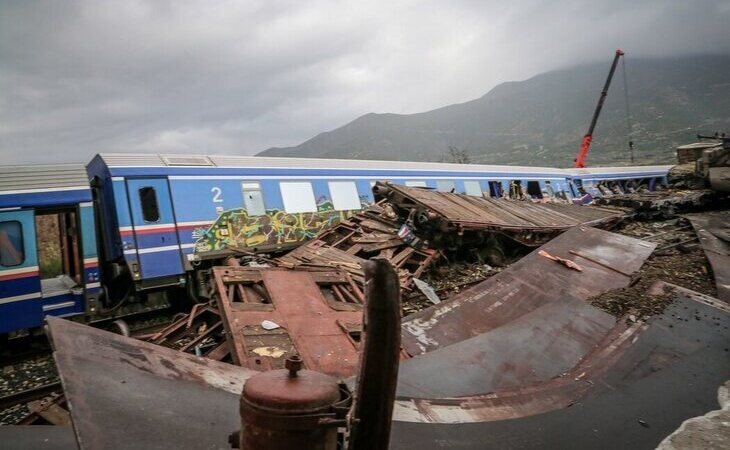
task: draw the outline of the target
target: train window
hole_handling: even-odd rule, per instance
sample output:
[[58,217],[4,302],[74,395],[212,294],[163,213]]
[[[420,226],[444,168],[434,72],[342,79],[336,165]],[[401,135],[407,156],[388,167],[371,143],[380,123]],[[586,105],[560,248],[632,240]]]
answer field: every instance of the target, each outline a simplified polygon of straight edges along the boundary
[[554,190],[550,181],[545,181],[545,191],[550,198],[554,198],[556,194]]
[[479,181],[470,180],[468,181],[464,181],[464,185],[465,189],[467,195],[471,196],[480,197],[482,196],[482,192],[481,187]]
[[497,198],[501,198],[503,195],[503,189],[502,184],[498,181],[489,181],[490,195],[493,197]]
[[259,183],[255,182],[242,182],[242,190],[245,208],[249,217],[254,216],[265,215],[266,213],[262,192]]
[[20,222],[14,220],[0,222],[0,266],[8,267],[15,266],[22,264],[25,260],[24,251],[22,226]]
[[354,181],[339,181],[337,182],[329,182],[328,185],[333,205],[335,210],[359,210],[362,208],[359,195]]
[[159,222],[160,216],[157,198],[155,188],[150,186],[139,188],[139,195],[141,204],[143,221],[147,222]]
[[446,180],[440,180],[436,181],[436,189],[441,192],[455,192],[455,185],[454,181]]
[[285,211],[289,213],[316,212],[317,207],[312,186],[310,182],[280,182],[280,188]]
[[538,181],[531,180],[527,182],[527,193],[531,198],[536,199],[540,199],[543,197],[542,192],[540,185]]
[[427,187],[427,185],[425,181],[419,180],[406,180],[405,183],[406,186],[415,187]]
[[523,193],[521,185],[521,180],[512,180],[510,183],[510,190],[509,197],[513,199],[523,199]]

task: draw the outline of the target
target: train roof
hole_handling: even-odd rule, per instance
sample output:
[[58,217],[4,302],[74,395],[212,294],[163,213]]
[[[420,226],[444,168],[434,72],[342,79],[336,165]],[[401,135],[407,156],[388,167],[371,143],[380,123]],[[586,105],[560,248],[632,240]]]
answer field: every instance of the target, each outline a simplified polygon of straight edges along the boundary
[[0,194],[23,193],[89,189],[89,182],[85,167],[81,164],[59,164],[57,165],[32,165],[0,166]]
[[577,168],[565,169],[570,175],[576,178],[592,178],[610,176],[620,177],[621,175],[630,176],[634,176],[638,175],[649,176],[666,175],[673,165],[648,165],[646,166],[621,166],[603,167]]
[[429,171],[480,172],[514,172],[524,174],[547,174],[565,176],[589,176],[608,174],[666,173],[671,166],[600,167],[585,169],[567,169],[544,167],[447,163],[435,162],[421,162],[339,159],[301,158],[221,155],[136,154],[118,153],[105,153],[97,156],[110,168],[147,168],[160,167],[169,168],[208,169],[216,168],[227,169],[243,168],[272,169],[299,168],[305,169],[374,170]]
[[36,165],[0,166],[0,208],[52,207],[91,201],[92,199],[87,173],[83,164],[59,164],[57,165]]
[[548,170],[552,172],[562,172],[564,169],[520,166],[488,165],[422,162],[369,160],[306,158],[219,155],[186,155],[164,154],[99,154],[109,167],[208,167],[231,168],[300,168],[323,169],[366,169],[381,170],[388,169],[422,171],[436,171],[440,170],[453,171],[499,171],[544,172]]

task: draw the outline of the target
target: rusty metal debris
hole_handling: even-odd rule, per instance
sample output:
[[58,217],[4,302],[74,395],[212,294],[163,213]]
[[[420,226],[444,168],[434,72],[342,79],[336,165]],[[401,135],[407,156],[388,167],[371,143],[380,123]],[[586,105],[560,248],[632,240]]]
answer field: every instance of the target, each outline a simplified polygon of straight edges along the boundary
[[539,246],[571,227],[579,225],[610,228],[626,217],[625,211],[613,208],[552,203],[537,203],[480,197],[444,192],[421,188],[378,182],[374,188],[376,199],[388,201],[400,216],[410,218],[416,229],[422,234],[429,235],[434,244],[449,239],[448,245],[454,245],[450,241],[458,237],[462,242],[477,241],[481,232],[500,233],[526,246]]
[[184,352],[206,357],[220,361],[225,359],[229,354],[229,348],[224,333],[224,329],[220,314],[216,307],[205,304],[195,304],[190,313],[182,316],[163,329],[151,335],[143,337],[146,341]]
[[238,398],[244,383],[255,371],[207,359],[96,329],[59,318],[48,317],[48,327],[54,350],[54,357],[69,405],[79,449],[175,448],[179,449],[228,448],[227,435],[239,426]]
[[[559,258],[561,257],[554,256],[543,250],[539,250],[538,253],[539,255],[559,263],[571,269],[581,272],[583,271],[582,267],[577,264],[573,261],[569,259]],[[579,256],[575,251],[570,251],[571,254],[575,254]]]
[[[257,255],[253,264],[234,259],[211,270],[212,299],[141,342],[49,318],[58,365],[81,448],[143,447],[159,439],[178,448],[228,447],[222,443],[238,426],[238,391],[252,374],[285,368],[294,373],[300,366],[346,380],[349,393],[358,389],[349,423],[344,420],[342,397],[329,394],[321,416],[303,414],[305,423],[329,426],[350,426],[350,437],[364,448],[386,448],[390,422],[367,423],[391,413],[383,399],[397,398],[390,448],[426,450],[438,446],[521,448],[527,446],[565,448],[569,446],[652,447],[682,420],[702,412],[712,397],[711,389],[730,369],[726,346],[730,312],[726,303],[656,280],[668,271],[642,269],[644,263],[666,255],[703,257],[689,224],[681,218],[658,227],[643,225],[635,227],[640,240],[587,226],[611,227],[627,216],[621,209],[494,200],[379,183],[374,188],[380,203],[322,232],[317,238],[282,256],[268,258]],[[479,259],[479,269],[452,295],[428,278],[437,258],[450,262],[444,268],[453,272],[452,250],[490,244],[489,236],[502,236],[538,249],[506,268],[496,270]],[[728,212],[688,216],[714,268],[719,292],[726,284]],[[406,295],[430,297],[429,307],[403,319],[400,339],[379,328],[383,318],[369,315],[364,328],[362,310],[380,300],[389,320],[400,321],[399,286]],[[388,283],[368,284],[366,259],[374,255],[396,267]],[[63,421],[62,397],[34,406],[29,421]],[[636,192],[634,209],[664,213],[674,211],[671,199]],[[635,294],[638,302],[656,298],[656,305],[614,304],[617,297]],[[381,379],[371,387],[357,383],[358,368]],[[395,394],[382,386],[395,386],[396,375],[389,368],[401,366]],[[117,415],[122,417],[117,427],[101,428]],[[367,360],[360,360],[363,343],[371,345]],[[227,357],[242,368],[220,364]],[[151,423],[132,418],[153,415]],[[628,421],[640,431],[622,429]],[[645,196],[660,199],[644,205]],[[281,423],[294,424],[291,414]]]
[[[364,340],[357,400],[351,420],[349,415],[351,396],[349,388],[336,378],[302,369],[303,361],[296,355],[289,357],[284,370],[261,373],[199,357],[53,317],[48,319],[48,330],[54,349],[54,355],[70,408],[79,449],[164,448],[231,448],[225,442],[238,421],[244,420],[240,439],[230,439],[228,443],[245,448],[276,449],[282,448],[331,449],[338,447],[338,428],[349,427],[349,450],[388,447],[400,351],[399,340],[400,328],[399,281],[395,271],[385,258],[366,262],[367,320],[371,327]],[[309,272],[274,269],[262,274],[264,284],[276,304],[277,295],[266,282],[276,281],[276,272],[311,277]],[[227,267],[228,275],[241,277],[243,267]],[[242,392],[239,414],[237,393]],[[306,285],[299,284],[306,289],[297,292],[307,296]]]
[[[366,320],[369,326],[360,355],[360,372],[357,377],[356,402],[352,403],[354,390],[335,378],[312,370],[302,370],[303,360],[297,355],[288,356],[284,369],[266,371],[251,377],[244,386],[240,402],[242,424],[240,433],[232,435],[233,447],[246,449],[269,450],[289,449],[316,450],[346,448],[350,450],[387,448],[389,443],[400,350],[400,289],[398,275],[385,258],[376,258],[365,262]],[[346,429],[347,433],[338,433],[338,429]]]
[[583,300],[607,290],[628,285],[631,274],[637,271],[655,248],[655,244],[588,227],[575,227],[544,245],[540,250],[564,259],[569,259],[571,250],[581,255],[574,257],[583,269],[583,273],[556,267],[553,261],[538,255],[539,250],[523,258],[509,268],[439,304],[408,317],[404,322],[403,347],[409,355],[414,356],[469,339],[487,332],[503,324],[519,318],[541,307],[568,297]]
[[[425,450],[451,444],[474,450],[488,444],[510,449],[538,445],[555,448],[595,445],[595,428],[600,430],[604,447],[617,448],[631,444],[648,447],[711,401],[716,383],[730,369],[725,350],[730,309],[715,300],[661,284],[651,289],[677,289],[679,300],[654,318],[616,318],[585,301],[603,292],[627,285],[658,244],[579,225],[566,231],[508,268],[454,296],[404,319],[401,342],[408,358],[401,360],[390,448]],[[361,339],[382,338],[376,349],[398,341],[379,332],[374,317],[368,319],[370,335],[364,333],[361,316],[366,294],[382,299],[391,298],[385,291],[399,285],[393,272],[391,287],[359,285],[348,271],[323,266],[273,267],[214,267],[215,305],[198,305],[190,314],[152,337],[155,342],[180,342],[188,353],[180,353],[80,326],[49,319],[56,357],[82,448],[123,448],[120,444],[144,446],[155,436],[180,448],[227,446],[221,443],[236,428],[238,397],[230,394],[255,372],[188,355],[211,326],[225,329],[234,362],[260,371],[285,366],[286,358],[301,354],[304,366],[343,378],[356,374]],[[355,423],[360,424],[375,414],[382,391],[357,395],[365,408]],[[114,413],[120,413],[128,433],[99,426],[111,422]],[[649,422],[652,427],[624,430],[625,420]],[[154,415],[153,423],[131,419],[135,414]],[[555,263],[556,259],[573,262],[581,271]],[[175,424],[161,419],[174,410]],[[568,428],[567,437],[550,430]],[[398,302],[389,305],[397,320]],[[690,385],[686,390],[672,389],[677,385]],[[347,382],[354,391],[355,376]]]
[[27,404],[29,412],[26,416],[20,419],[16,424],[19,425],[42,425],[47,424],[59,426],[70,426],[71,422],[70,415],[68,410],[66,398],[63,394],[54,394],[39,400],[35,400]]
[[682,216],[689,220],[697,233],[701,245],[712,268],[717,288],[718,299],[730,304],[730,210],[714,211],[705,213],[689,214]]
[[383,449],[389,446],[392,422],[393,404],[395,398],[399,371],[401,314],[400,301],[400,292],[397,274],[384,258],[375,258],[365,263],[366,278],[366,322],[368,326],[362,353],[354,405],[352,409],[352,425],[348,450],[371,449]]
[[[215,297],[226,329],[233,363],[259,371],[283,368],[287,357],[300,354],[306,368],[335,376],[349,376],[354,374],[358,363],[358,350],[362,328],[362,309],[364,294],[348,272],[323,268],[316,270],[295,270],[279,268],[241,267],[214,267]],[[267,320],[280,326],[269,329],[261,325]]]
[[277,265],[290,268],[337,268],[346,271],[359,286],[362,291],[363,280],[362,263],[367,259],[378,256],[386,258],[397,270],[402,288],[410,291],[412,278],[419,278],[424,272],[438,257],[438,252],[414,242],[407,243],[398,233],[400,226],[398,218],[389,207],[374,205],[326,230],[312,240],[276,259]]
[[321,450],[337,449],[338,434],[337,426],[347,426],[346,415],[350,405],[351,397],[348,391],[341,386],[336,378],[311,370],[302,370],[302,360],[296,355],[286,359],[286,369],[272,370],[260,373],[250,378],[244,386],[240,399],[241,429],[234,447],[249,450],[277,450],[284,449]]
[[[424,449],[453,446],[473,450],[484,448],[653,448],[685,419],[716,407],[716,387],[726,379],[730,364],[727,354],[727,327],[730,323],[730,310],[715,299],[675,286],[658,283],[652,288],[657,291],[674,290],[676,299],[665,312],[645,322],[639,321],[630,325],[622,321],[600,332],[600,342],[575,359],[576,365],[552,377],[545,373],[540,379],[530,382],[529,367],[520,367],[513,364],[523,347],[532,347],[539,369],[545,359],[540,354],[540,337],[513,331],[499,348],[495,337],[481,341],[482,348],[491,348],[494,352],[480,353],[483,358],[501,356],[479,375],[497,381],[494,389],[468,395],[443,395],[449,391],[413,393],[413,383],[418,382],[425,389],[433,389],[422,379],[427,359],[432,370],[437,370],[437,361],[459,349],[447,347],[402,362],[391,449]],[[449,371],[462,383],[477,382],[461,369]],[[589,330],[567,326],[561,329],[582,340]],[[554,346],[565,350],[575,348],[562,341]],[[420,372],[410,370],[410,365],[422,365]],[[514,383],[514,376],[520,376],[526,381]],[[649,424],[649,428],[639,425],[639,419]],[[450,391],[459,388],[454,381]]]

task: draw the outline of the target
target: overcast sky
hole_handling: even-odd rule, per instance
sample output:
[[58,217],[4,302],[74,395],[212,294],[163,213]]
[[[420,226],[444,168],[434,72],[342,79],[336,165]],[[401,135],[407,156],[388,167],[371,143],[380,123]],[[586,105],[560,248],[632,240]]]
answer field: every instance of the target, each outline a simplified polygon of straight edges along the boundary
[[616,47],[625,48],[628,57],[730,52],[730,0],[672,0],[451,1],[201,1],[0,1],[0,159],[3,164],[65,161],[86,162],[96,152],[118,151],[252,154],[272,146],[295,145],[323,131],[334,129],[368,112],[414,113],[479,97],[500,82],[523,79],[557,67],[595,61],[609,61]]

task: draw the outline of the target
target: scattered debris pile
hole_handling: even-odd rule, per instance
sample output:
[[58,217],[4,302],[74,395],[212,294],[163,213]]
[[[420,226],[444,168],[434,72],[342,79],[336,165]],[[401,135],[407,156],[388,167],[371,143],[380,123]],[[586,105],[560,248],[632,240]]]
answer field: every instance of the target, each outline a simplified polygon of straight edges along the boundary
[[364,260],[377,256],[385,257],[397,270],[402,288],[408,292],[411,288],[411,279],[420,277],[423,273],[438,257],[439,253],[412,236],[399,235],[400,226],[399,218],[389,205],[376,204],[324,231],[315,238],[275,260],[278,266],[292,268],[335,268],[346,270],[362,290],[364,277],[361,266]]
[[404,293],[402,300],[402,306],[404,315],[412,314],[448,298],[475,284],[481,282],[505,269],[506,267],[495,267],[479,262],[456,261],[448,264],[444,264],[433,267],[425,275],[423,282],[432,289],[439,301],[435,302],[421,289],[416,289],[409,293]]
[[697,237],[688,221],[679,217],[666,221],[652,222],[631,222],[621,229],[620,233],[658,244],[657,248],[638,272],[633,276],[629,286],[602,293],[588,300],[591,304],[618,317],[626,316],[630,320],[646,319],[650,316],[661,313],[674,299],[672,292],[660,292],[650,289],[657,281],[666,281],[694,291],[714,297],[717,292],[708,267],[707,260],[698,243]]
[[138,336],[136,337],[158,345],[220,361],[225,360],[229,355],[229,351],[220,314],[216,307],[205,304],[196,304],[189,313],[182,316],[160,331],[147,336]]
[[677,147],[677,158],[679,165],[672,168],[669,175],[670,181],[677,187],[687,187],[698,189],[708,187],[719,192],[730,193],[730,138],[724,133],[716,133],[709,136],[697,135],[699,142]]
[[[220,411],[220,403],[237,404],[242,381],[255,371],[283,368],[288,357],[299,354],[305,367],[341,378],[357,375],[365,298],[363,261],[378,255],[396,267],[403,294],[402,346],[394,442],[409,442],[436,429],[424,427],[417,433],[405,431],[404,422],[441,423],[479,422],[482,431],[508,422],[519,425],[526,415],[538,419],[575,414],[577,402],[587,411],[605,411],[591,402],[596,396],[622,393],[618,401],[632,398],[624,393],[637,378],[653,376],[706,347],[705,335],[713,347],[710,378],[727,371],[726,342],[727,305],[700,294],[714,296],[727,287],[728,211],[698,214],[661,221],[623,221],[628,215],[623,208],[532,203],[489,199],[379,183],[375,187],[379,203],[326,230],[312,240],[278,258],[248,255],[212,269],[213,302],[198,305],[163,329],[136,336],[147,341],[136,348],[126,339],[51,318],[51,326],[66,392],[29,403],[30,412],[19,423],[68,425],[67,397],[78,433],[107,442],[128,443],[157,437],[148,432],[132,437],[122,432],[140,422],[126,419],[146,401],[147,430],[164,430],[168,443],[197,438],[208,432],[181,428],[181,424],[161,423],[162,411],[178,411],[180,405],[195,405],[196,425],[205,429],[209,421],[231,429]],[[636,192],[633,206],[618,199],[615,205],[664,214],[674,214],[672,198]],[[93,424],[119,409],[125,412],[117,429],[99,434]],[[535,250],[515,263],[505,256],[504,247]],[[500,248],[502,266],[485,265],[483,255]],[[701,191],[685,195],[693,206],[703,203]],[[621,372],[651,364],[652,371]],[[128,394],[140,389],[145,392],[144,401]],[[696,395],[705,394],[701,384],[694,383]],[[618,234],[591,227],[618,228]],[[526,423],[527,435],[538,429]],[[242,368],[219,364],[229,360]],[[638,419],[644,433],[647,421]],[[221,443],[206,435],[211,445]]]
[[671,218],[679,213],[697,209],[711,204],[719,200],[716,192],[708,190],[668,189],[649,192],[640,192],[599,197],[594,199],[594,204],[627,208],[634,211],[638,218],[648,220],[652,219]]

